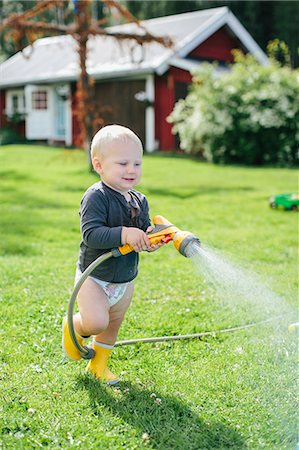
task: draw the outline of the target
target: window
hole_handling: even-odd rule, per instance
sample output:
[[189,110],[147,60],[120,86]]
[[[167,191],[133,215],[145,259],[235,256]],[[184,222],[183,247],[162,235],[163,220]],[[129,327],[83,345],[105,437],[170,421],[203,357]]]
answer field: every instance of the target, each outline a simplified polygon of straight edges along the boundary
[[47,108],[47,91],[43,90],[38,90],[40,91],[36,91],[32,92],[32,109],[37,110],[46,110]]
[[19,109],[19,96],[17,95],[13,95],[12,98],[12,112],[13,114],[18,113]]
[[25,113],[25,100],[24,91],[22,90],[8,90],[6,93],[6,101],[7,107],[5,112],[8,117],[11,117],[16,115],[21,114],[21,115]]

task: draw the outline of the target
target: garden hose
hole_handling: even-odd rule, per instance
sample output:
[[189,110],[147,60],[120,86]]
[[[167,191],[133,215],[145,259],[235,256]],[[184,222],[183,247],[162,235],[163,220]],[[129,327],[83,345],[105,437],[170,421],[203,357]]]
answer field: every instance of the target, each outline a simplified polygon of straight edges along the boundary
[[199,339],[205,336],[216,336],[217,334],[230,333],[240,331],[260,325],[265,324],[272,321],[280,319],[283,316],[279,316],[271,318],[265,320],[236,327],[211,331],[203,332],[194,334],[180,335],[166,336],[147,338],[143,338],[128,340],[120,341],[115,343],[114,347],[118,347],[140,343],[153,343],[160,342],[177,340],[194,339],[198,338]]
[[[94,351],[92,348],[85,346],[81,346],[77,339],[73,323],[73,315],[74,307],[78,292],[86,279],[95,268],[108,259],[112,257],[117,257],[128,254],[135,250],[129,244],[125,244],[106,253],[100,256],[87,267],[76,284],[69,302],[68,311],[68,326],[72,341],[74,345],[79,352],[82,358],[87,359],[92,359],[94,356]],[[163,243],[165,244],[171,241],[173,241],[176,248],[183,256],[187,257],[187,248],[191,242],[199,243],[199,239],[190,232],[180,230],[166,219],[162,216],[158,215],[153,218],[154,229],[147,234],[152,245]]]
[[[69,303],[68,312],[68,324],[72,340],[75,346],[83,359],[92,359],[94,356],[94,352],[93,348],[86,346],[82,347],[76,337],[73,322],[73,315],[74,307],[77,295],[82,285],[91,272],[100,264],[115,255],[115,249],[102,255],[92,262],[82,274],[80,278],[76,284]],[[270,322],[281,318],[282,315],[253,323],[231,328],[184,335],[165,336],[127,340],[116,342],[114,347],[118,347],[140,343],[153,343],[167,341],[191,339],[201,338],[205,336],[214,336],[218,334],[229,333],[240,331]],[[291,324],[295,326],[299,324]]]
[[[68,311],[68,326],[73,343],[83,359],[91,359],[95,356],[93,348],[86,346],[81,346],[77,339],[73,323],[73,317],[74,307],[78,292],[86,279],[95,268],[105,261],[112,257],[118,257],[129,253],[134,250],[128,243],[105,253],[100,256],[87,267],[80,277],[76,284],[69,302]],[[187,257],[187,249],[190,243],[200,244],[199,239],[191,233],[180,230],[169,222],[163,216],[154,216],[153,221],[155,228],[148,234],[151,244],[167,243],[173,241],[176,248],[182,255]],[[280,316],[258,322],[232,328],[213,331],[203,332],[196,334],[178,335],[136,339],[116,342],[115,347],[135,344],[138,343],[152,343],[166,341],[189,339],[199,338],[210,335],[215,335],[218,333],[228,333],[243,330],[281,318]]]
[[[140,343],[152,343],[170,341],[192,339],[199,339],[206,336],[214,336],[218,334],[229,333],[240,331],[270,322],[281,318],[283,316],[278,316],[276,317],[253,323],[231,328],[184,335],[162,336],[159,337],[143,338],[129,340],[119,341],[115,343],[114,347],[118,347]],[[94,352],[93,348],[86,346],[82,347],[77,340],[73,324],[73,311],[77,295],[83,283],[92,271],[103,262],[113,256],[113,250],[100,256],[84,271],[76,284],[69,303],[68,314],[68,323],[71,336],[73,342],[83,359],[92,359],[94,356]]]

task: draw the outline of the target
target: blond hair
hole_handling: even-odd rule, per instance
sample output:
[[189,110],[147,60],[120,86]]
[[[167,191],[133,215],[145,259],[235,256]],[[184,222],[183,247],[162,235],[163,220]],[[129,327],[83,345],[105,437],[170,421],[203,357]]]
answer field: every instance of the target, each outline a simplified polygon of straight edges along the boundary
[[92,140],[91,145],[91,158],[94,158],[96,156],[102,156],[108,150],[110,146],[114,141],[127,142],[130,140],[134,142],[143,150],[142,142],[139,138],[133,131],[126,127],[119,125],[107,125],[99,130],[95,135]]

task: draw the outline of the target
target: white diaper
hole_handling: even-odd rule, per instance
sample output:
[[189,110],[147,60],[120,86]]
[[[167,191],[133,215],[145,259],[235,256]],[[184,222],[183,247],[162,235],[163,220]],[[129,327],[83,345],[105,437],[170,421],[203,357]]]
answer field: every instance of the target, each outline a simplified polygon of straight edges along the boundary
[[[111,307],[117,303],[123,296],[126,290],[129,283],[115,283],[107,282],[91,276],[87,277],[91,279],[103,289],[107,297],[110,307]],[[82,274],[82,273],[78,267],[77,266],[75,277],[75,284],[78,282]]]

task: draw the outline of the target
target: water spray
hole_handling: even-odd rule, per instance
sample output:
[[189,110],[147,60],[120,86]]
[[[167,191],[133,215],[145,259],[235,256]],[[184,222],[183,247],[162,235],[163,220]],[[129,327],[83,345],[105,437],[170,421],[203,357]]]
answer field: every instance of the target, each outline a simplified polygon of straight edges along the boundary
[[[198,238],[190,232],[181,230],[175,226],[162,216],[158,215],[153,218],[154,228],[148,235],[151,245],[156,245],[162,243],[166,244],[173,241],[175,247],[183,256],[188,257],[188,250],[192,244],[200,245],[200,242]],[[119,257],[130,253],[135,250],[129,244],[125,244],[106,253],[100,256],[87,267],[76,284],[69,302],[68,311],[68,325],[72,341],[83,359],[92,359],[94,356],[94,351],[91,347],[85,346],[81,346],[76,337],[73,322],[73,314],[75,302],[79,291],[82,285],[86,279],[95,268],[108,259],[112,257]]]

